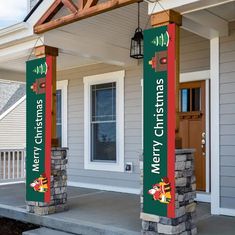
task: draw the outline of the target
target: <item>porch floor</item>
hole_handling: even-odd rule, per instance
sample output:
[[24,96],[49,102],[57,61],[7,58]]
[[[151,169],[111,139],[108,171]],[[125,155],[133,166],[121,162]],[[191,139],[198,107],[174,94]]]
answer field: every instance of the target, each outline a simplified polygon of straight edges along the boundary
[[[88,189],[72,187],[68,187],[68,197],[69,211],[42,217],[32,214],[26,212],[25,207],[25,186],[22,182],[21,184],[4,185],[0,186],[0,216],[6,217],[40,225],[76,234],[91,235],[101,234],[110,235],[135,235],[140,234],[141,226],[141,222],[139,218],[140,208],[139,196],[130,194],[119,193]],[[206,203],[198,203],[197,212],[197,218],[198,234],[205,235],[213,234],[214,235],[235,235],[235,217],[217,216],[210,216],[210,205]]]

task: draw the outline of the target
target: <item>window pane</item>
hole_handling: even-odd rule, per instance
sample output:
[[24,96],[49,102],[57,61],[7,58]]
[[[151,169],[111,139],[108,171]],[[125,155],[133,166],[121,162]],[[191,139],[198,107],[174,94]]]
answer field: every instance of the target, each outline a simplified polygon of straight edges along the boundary
[[57,133],[57,137],[59,141],[59,145],[61,148],[62,142],[61,144],[62,139],[61,134],[62,136],[62,118],[61,109],[62,105],[61,100],[61,90],[57,90],[56,93],[56,125]]
[[190,112],[190,89],[181,89],[181,112]]
[[200,92],[201,94],[200,90],[201,92],[200,88],[193,88],[192,91],[192,111],[200,111],[201,109],[201,100],[200,95],[201,97]]
[[108,122],[104,123],[92,123],[91,126],[91,134],[92,138],[91,149],[91,154],[92,152],[91,159],[93,161],[116,161],[116,122]]
[[100,121],[115,120],[116,116],[116,84],[114,83],[107,83],[105,84],[93,85],[92,88],[92,121]]

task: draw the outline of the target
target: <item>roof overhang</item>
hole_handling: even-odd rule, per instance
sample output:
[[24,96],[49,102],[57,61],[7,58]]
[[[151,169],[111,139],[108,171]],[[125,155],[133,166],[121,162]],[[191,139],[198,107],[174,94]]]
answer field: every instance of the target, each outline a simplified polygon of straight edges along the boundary
[[[103,2],[99,3],[99,0],[80,0],[75,3],[71,0],[55,0],[52,4],[34,26],[34,33],[39,34],[58,28],[65,25],[97,15],[103,13],[125,6],[138,2],[140,2],[143,0],[110,0]],[[54,19],[54,16],[63,8],[61,7],[65,7],[69,13],[63,16]]]
[[157,2],[153,2],[149,1],[148,8],[148,13],[151,14],[160,12],[164,10],[172,9],[176,11],[181,13],[183,17],[182,23],[182,27],[187,30],[204,37],[208,39],[211,39],[215,37],[223,36],[227,36],[229,33],[229,29],[228,22],[220,17],[217,16],[206,10],[218,6],[224,7],[222,5],[235,1],[233,0],[182,0],[178,1],[166,0],[160,0]]

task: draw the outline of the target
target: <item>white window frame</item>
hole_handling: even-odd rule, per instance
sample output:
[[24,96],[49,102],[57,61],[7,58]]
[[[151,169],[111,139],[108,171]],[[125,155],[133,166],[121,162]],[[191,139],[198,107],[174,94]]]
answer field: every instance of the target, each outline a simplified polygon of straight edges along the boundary
[[[83,77],[84,87],[84,168],[90,170],[113,171],[124,172],[124,83],[125,71],[124,70],[120,71],[90,76]],[[117,162],[91,162],[91,127],[90,123],[91,117],[91,86],[94,85],[108,83],[116,82],[116,154]]]
[[61,108],[62,128],[62,132],[61,134],[62,138],[61,142],[62,147],[68,147],[67,136],[67,131],[68,127],[67,122],[67,98],[68,80],[63,80],[61,81],[57,81],[57,90],[61,90],[61,97],[62,95],[61,104]]

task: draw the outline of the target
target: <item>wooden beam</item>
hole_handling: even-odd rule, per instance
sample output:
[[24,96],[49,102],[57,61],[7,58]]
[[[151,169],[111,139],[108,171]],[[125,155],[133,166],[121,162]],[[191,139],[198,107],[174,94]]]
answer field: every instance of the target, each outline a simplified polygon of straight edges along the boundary
[[49,46],[42,45],[37,47],[34,50],[35,56],[38,57],[42,57],[47,55],[51,55],[57,57],[58,55],[58,48],[53,47]]
[[96,5],[98,2],[98,0],[87,0],[87,2],[84,7],[84,9],[87,9],[91,7]]
[[58,19],[53,20],[49,22],[43,23],[37,23],[34,27],[34,33],[39,34],[71,23],[84,19],[103,13],[114,9],[129,5],[140,1],[138,0],[112,0],[102,3],[98,4],[89,8],[78,11],[76,14],[69,14],[71,15],[64,16]]
[[174,23],[179,26],[183,25],[182,24],[182,17],[179,13],[172,10],[166,10],[168,11],[164,11],[151,15],[151,25],[154,27],[170,24],[168,23]]
[[81,11],[83,9],[87,2],[87,0],[78,0],[77,6],[78,6],[79,11]]
[[56,147],[58,146],[58,142],[56,130],[56,58],[58,55],[58,48],[43,45],[41,46],[35,47],[34,52],[35,52],[35,56],[39,58],[44,57],[48,55],[52,56],[52,115],[52,136],[52,147]]
[[36,25],[40,25],[45,23],[46,22],[50,21],[57,13],[63,6],[63,2],[62,4],[61,0],[55,0],[51,6],[43,15],[36,24]]
[[180,71],[179,64],[180,66],[179,59],[179,51],[180,43],[179,45],[180,33],[180,27],[182,24],[182,17],[179,13],[172,10],[168,10],[151,15],[151,24],[153,27],[157,27],[165,25],[172,23],[176,23],[176,49],[175,53],[176,57],[176,72],[175,76],[176,80],[175,101],[176,120],[175,141],[175,147],[178,148],[182,148],[182,140],[179,135],[180,120],[179,117],[179,77]]
[[76,13],[78,11],[78,7],[70,0],[62,0],[62,2],[72,13]]

